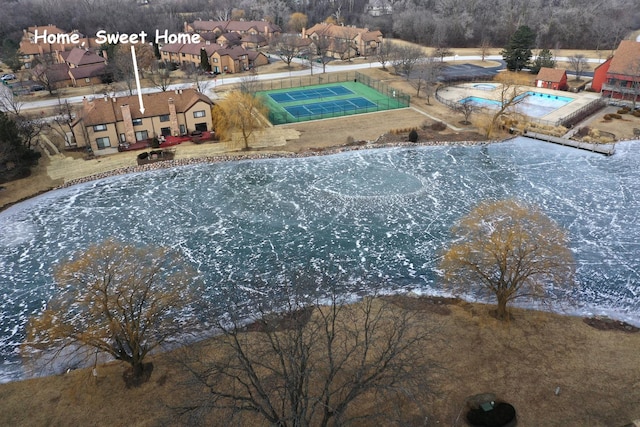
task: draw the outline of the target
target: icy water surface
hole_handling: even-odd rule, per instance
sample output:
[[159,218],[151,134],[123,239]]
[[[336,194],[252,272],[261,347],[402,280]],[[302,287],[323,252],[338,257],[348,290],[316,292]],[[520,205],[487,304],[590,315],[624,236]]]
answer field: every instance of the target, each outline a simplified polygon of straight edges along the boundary
[[[555,309],[574,314],[606,314],[640,325],[640,198],[640,142],[620,143],[614,156],[609,157],[525,139],[483,146],[386,149],[351,152],[316,158],[258,160],[191,166],[116,177],[49,193],[0,212],[0,291],[2,295],[0,317],[0,379],[6,381],[21,376],[17,353],[28,317],[39,312],[53,293],[52,267],[75,252],[111,236],[128,242],[151,243],[175,247],[202,272],[211,301],[224,303],[230,294],[250,301],[279,293],[278,282],[284,272],[314,266],[343,270],[343,277],[366,278],[370,289],[353,289],[353,284],[344,284],[345,294],[369,292],[373,287],[433,294],[440,292],[436,268],[451,226],[481,200],[517,197],[540,206],[547,214],[568,229],[577,264],[578,287],[569,294],[558,293]],[[269,282],[269,286],[260,285],[256,277]]]

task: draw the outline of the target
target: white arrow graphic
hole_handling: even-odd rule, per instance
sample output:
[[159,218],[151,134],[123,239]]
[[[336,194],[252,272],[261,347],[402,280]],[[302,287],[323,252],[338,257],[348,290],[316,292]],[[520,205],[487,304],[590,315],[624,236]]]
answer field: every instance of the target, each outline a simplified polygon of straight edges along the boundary
[[137,89],[140,108],[140,113],[144,113],[145,110],[142,96],[141,87],[136,55],[135,48],[134,44],[131,45],[132,59]]

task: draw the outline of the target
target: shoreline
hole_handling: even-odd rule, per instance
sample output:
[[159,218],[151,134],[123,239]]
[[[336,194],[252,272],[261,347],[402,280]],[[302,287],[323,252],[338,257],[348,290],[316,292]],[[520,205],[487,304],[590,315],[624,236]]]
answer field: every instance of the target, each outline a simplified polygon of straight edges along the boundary
[[43,190],[4,205],[0,206],[0,213],[11,207],[46,193],[80,184],[126,174],[150,172],[156,170],[193,165],[218,163],[235,161],[269,159],[306,158],[332,155],[344,152],[390,148],[399,148],[433,146],[467,146],[499,143],[516,138],[512,136],[507,138],[485,141],[466,140],[456,141],[440,141],[408,142],[378,143],[374,141],[368,141],[329,148],[310,149],[301,152],[283,151],[265,153],[260,151],[243,151],[214,156],[190,157],[159,162],[143,165],[134,165],[122,168],[117,168],[101,173],[88,175],[81,178],[69,180],[60,185]]
[[404,142],[379,144],[368,142],[364,144],[344,146],[337,148],[310,150],[297,153],[293,152],[275,152],[271,153],[249,152],[237,152],[237,155],[229,154],[216,156],[192,157],[174,160],[162,161],[150,164],[116,169],[106,172],[68,181],[62,185],[51,189],[55,190],[109,177],[133,173],[141,173],[167,168],[193,165],[219,163],[234,161],[270,159],[279,159],[304,158],[326,156],[347,152],[388,148],[399,148],[429,146],[451,146],[455,145],[464,146],[491,144],[506,141],[512,137],[500,140],[484,141],[432,141],[421,143]]

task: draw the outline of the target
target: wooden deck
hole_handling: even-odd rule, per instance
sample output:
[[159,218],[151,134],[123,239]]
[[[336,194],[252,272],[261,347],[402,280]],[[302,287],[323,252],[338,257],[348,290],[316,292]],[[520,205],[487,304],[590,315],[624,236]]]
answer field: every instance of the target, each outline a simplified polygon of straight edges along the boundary
[[523,136],[544,141],[566,146],[568,146],[609,156],[615,154],[615,144],[597,144],[581,142],[559,137],[552,136],[533,132],[525,132]]

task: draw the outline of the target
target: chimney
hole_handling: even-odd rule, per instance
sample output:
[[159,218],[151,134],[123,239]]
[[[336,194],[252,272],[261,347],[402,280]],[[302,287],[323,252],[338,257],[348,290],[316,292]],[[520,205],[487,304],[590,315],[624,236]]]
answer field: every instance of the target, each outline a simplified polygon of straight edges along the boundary
[[179,127],[176,109],[174,99],[169,97],[168,102],[169,111],[170,119],[170,127],[172,134],[172,135],[177,136],[179,135]]
[[[132,121],[132,118],[130,108],[128,104],[121,105],[121,109],[123,121],[125,133],[126,142],[131,143],[135,143],[135,133]],[[113,99],[115,103],[115,98],[113,98]]]
[[302,32],[302,38],[306,38],[306,28],[303,27]]

